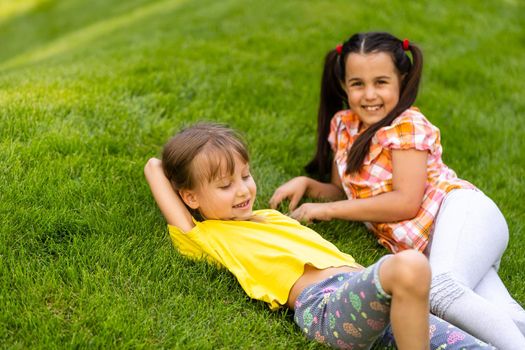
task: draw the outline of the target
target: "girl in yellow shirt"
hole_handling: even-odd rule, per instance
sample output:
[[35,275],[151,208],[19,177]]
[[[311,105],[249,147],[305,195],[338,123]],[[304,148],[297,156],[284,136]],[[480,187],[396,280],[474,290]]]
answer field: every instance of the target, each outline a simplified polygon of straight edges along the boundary
[[174,244],[181,253],[193,258],[204,259],[225,267],[232,272],[250,297],[267,302],[272,309],[284,306],[294,310],[294,320],[308,337],[337,348],[370,347],[392,345],[391,328],[398,349],[436,349],[445,344],[450,348],[476,348],[488,346],[460,330],[429,314],[430,268],[425,256],[414,249],[387,256],[367,268],[360,267],[351,256],[340,251],[332,244],[310,229],[274,210],[253,210],[256,193],[256,185],[250,173],[248,153],[242,139],[232,130],[217,124],[197,124],[180,132],[165,145],[161,160],[152,157],[145,166],[145,175],[157,204],[167,221],[170,234]]

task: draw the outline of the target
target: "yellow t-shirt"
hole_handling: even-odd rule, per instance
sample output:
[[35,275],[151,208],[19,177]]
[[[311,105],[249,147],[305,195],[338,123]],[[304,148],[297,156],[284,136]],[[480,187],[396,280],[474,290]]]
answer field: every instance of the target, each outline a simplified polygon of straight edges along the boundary
[[251,298],[267,302],[271,309],[276,309],[287,302],[290,289],[304,271],[304,265],[308,264],[320,269],[343,266],[358,266],[350,255],[343,253],[331,243],[324,239],[316,232],[275,210],[256,210],[254,214],[261,218],[261,221],[240,221],[208,220],[201,222],[195,222],[196,226],[190,231],[185,233],[175,226],[168,225],[170,236],[175,247],[184,255],[199,259],[203,258],[222,265],[235,275],[241,286]]

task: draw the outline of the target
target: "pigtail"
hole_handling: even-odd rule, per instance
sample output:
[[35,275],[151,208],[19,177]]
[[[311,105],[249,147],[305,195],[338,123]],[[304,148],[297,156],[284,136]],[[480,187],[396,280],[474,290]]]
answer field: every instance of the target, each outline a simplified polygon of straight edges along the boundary
[[399,104],[403,101],[405,105],[409,105],[405,109],[411,107],[414,103],[417,97],[420,81],[422,75],[423,61],[423,55],[420,49],[414,44],[409,44],[409,50],[412,56],[412,63],[411,67],[404,80],[405,83],[401,91]]
[[317,148],[314,158],[304,167],[308,174],[317,174],[320,179],[326,179],[331,174],[331,151],[330,146],[327,140],[329,133],[331,120],[335,113],[344,108],[346,98],[346,94],[341,85],[341,77],[342,75],[339,61],[341,57],[335,49],[328,52],[325,58],[324,66],[321,83],[320,100],[318,111],[317,144]]
[[369,151],[372,138],[380,128],[390,125],[398,116],[413,105],[416,99],[418,92],[420,80],[422,74],[423,58],[422,52],[417,46],[410,44],[407,49],[412,53],[412,63],[403,50],[400,41],[396,50],[392,50],[394,55],[393,60],[398,63],[397,66],[403,76],[401,85],[399,101],[390,113],[378,122],[372,125],[367,129],[356,139],[349,152],[347,163],[346,174],[358,172],[362,166],[365,158]]

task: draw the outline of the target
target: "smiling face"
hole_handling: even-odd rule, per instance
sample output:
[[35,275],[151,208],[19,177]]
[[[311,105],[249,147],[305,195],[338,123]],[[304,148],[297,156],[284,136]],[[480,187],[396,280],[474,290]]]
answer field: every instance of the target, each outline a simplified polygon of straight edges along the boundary
[[399,98],[401,79],[390,55],[383,52],[378,52],[366,54],[352,53],[348,55],[346,62],[345,69],[346,74],[344,83],[344,87],[348,97],[348,102],[350,107],[359,117],[362,123],[361,129],[366,128],[382,119],[397,105]]
[[[207,180],[201,181],[194,190],[182,190],[181,195],[186,204],[193,209],[197,209],[205,219],[234,220],[248,220],[252,215],[253,205],[256,195],[256,185],[250,173],[249,164],[242,159],[239,155],[235,155],[233,170],[231,173],[227,171],[226,160],[221,160],[218,174],[211,181]],[[206,161],[206,159],[195,159],[195,162],[201,162]]]

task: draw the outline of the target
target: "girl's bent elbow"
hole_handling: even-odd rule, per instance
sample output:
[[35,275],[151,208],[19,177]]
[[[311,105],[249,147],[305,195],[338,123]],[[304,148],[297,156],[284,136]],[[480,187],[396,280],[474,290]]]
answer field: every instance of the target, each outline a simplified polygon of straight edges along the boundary
[[417,214],[419,208],[415,209],[404,205],[398,205],[394,210],[388,220],[393,222],[409,220],[413,219]]
[[146,177],[154,171],[154,169],[155,169],[161,166],[161,162],[160,159],[154,158],[150,158],[146,163],[144,167],[144,173]]
[[405,209],[406,213],[407,219],[411,219],[415,217],[416,217],[417,214],[420,208],[420,204],[416,205],[407,206],[406,211]]
[[421,205],[421,199],[410,199],[405,201],[398,206],[399,213],[400,217],[400,220],[409,220],[415,218],[418,213],[420,209]]

